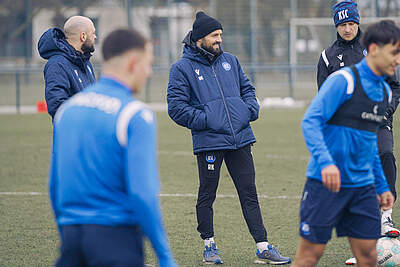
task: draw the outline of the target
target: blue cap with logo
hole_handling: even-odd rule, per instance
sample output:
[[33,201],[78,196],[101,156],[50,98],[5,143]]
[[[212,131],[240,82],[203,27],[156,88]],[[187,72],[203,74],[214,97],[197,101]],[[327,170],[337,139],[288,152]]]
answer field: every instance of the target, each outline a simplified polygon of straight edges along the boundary
[[338,3],[333,6],[333,19],[336,27],[340,24],[347,22],[354,22],[358,24],[359,24],[360,18],[356,2],[352,0],[345,0]]

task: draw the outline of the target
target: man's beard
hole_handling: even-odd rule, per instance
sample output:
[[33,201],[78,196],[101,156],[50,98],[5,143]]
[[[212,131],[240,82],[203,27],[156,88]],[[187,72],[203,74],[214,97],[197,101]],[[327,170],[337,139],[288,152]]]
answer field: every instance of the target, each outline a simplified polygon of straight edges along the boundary
[[90,44],[86,41],[82,44],[81,49],[82,50],[84,54],[91,53],[95,51],[94,44]]
[[218,45],[218,49],[214,49],[213,46],[214,45],[207,46],[203,43],[201,43],[201,48],[212,54],[216,56],[220,55],[222,52],[220,45]]

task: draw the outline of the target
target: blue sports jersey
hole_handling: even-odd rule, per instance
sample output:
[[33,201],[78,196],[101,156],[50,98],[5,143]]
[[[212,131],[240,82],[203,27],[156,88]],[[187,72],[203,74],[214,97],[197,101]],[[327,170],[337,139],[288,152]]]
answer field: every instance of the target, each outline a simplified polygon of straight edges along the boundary
[[[355,78],[350,68],[346,67],[332,74],[323,84],[318,93],[311,103],[302,121],[302,129],[307,148],[311,153],[311,157],[307,168],[306,175],[309,178],[321,180],[321,170],[330,165],[334,164],[339,168],[341,177],[341,187],[360,187],[375,183],[376,190],[378,194],[382,193],[389,190],[382,168],[378,153],[376,133],[337,125],[327,124],[329,120],[343,103],[351,98],[354,90]],[[375,101],[382,101],[384,97],[384,92],[382,89],[386,90],[389,97],[389,103],[391,98],[391,91],[388,85],[384,80],[385,77],[375,75],[369,67],[365,58],[355,66],[359,73],[362,87],[369,98]]]
[[110,78],[102,77],[98,83],[75,95],[62,105],[56,114],[54,121],[54,141],[53,156],[50,173],[50,197],[58,225],[92,224],[113,226],[118,225],[138,225],[151,242],[160,260],[161,266],[171,262],[172,256],[162,222],[158,197],[159,189],[159,180],[157,156],[156,131],[156,123],[154,115],[144,104],[134,98],[130,90],[122,84]]

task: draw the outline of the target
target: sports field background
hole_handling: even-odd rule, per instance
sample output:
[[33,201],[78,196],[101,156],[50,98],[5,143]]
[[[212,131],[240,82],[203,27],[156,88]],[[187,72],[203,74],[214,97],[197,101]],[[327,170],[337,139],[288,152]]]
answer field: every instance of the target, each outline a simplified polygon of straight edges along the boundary
[[[52,266],[58,255],[59,239],[47,195],[47,175],[49,163],[52,130],[49,115],[0,115],[0,267],[29,266]],[[259,120],[252,124],[256,137],[258,141],[253,148],[260,205],[271,243],[279,246],[279,250],[286,256],[294,257],[298,240],[298,215],[299,199],[305,179],[304,174],[308,156],[303,140],[300,127],[300,120],[306,108],[299,109],[262,109]],[[174,124],[165,112],[158,112],[159,144],[159,160],[161,179],[161,201],[164,219],[173,253],[180,266],[202,266],[202,257],[203,243],[196,230],[195,202],[198,184],[197,167],[192,151],[190,132]],[[214,204],[215,218],[215,239],[222,252],[223,266],[254,266],[255,246],[242,216],[238,198],[232,182],[224,166],[222,171],[218,193],[219,197]],[[342,266],[344,261],[351,256],[347,240],[334,238],[318,266]],[[157,264],[151,249],[147,248],[147,263]],[[394,210],[394,220],[400,223],[400,210],[397,204]],[[399,147],[396,141],[395,155],[398,155]],[[400,137],[395,127],[395,141]],[[395,126],[400,124],[395,119]]]

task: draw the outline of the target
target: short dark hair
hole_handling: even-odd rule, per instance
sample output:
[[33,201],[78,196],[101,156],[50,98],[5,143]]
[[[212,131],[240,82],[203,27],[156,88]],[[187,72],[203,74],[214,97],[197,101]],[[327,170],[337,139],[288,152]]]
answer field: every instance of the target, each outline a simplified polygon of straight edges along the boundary
[[145,45],[149,40],[142,35],[141,33],[134,29],[122,28],[123,29],[118,29],[111,32],[107,36],[104,40],[102,47],[102,51],[103,59],[106,61],[114,57],[122,54],[129,50],[134,49],[144,49]]
[[391,43],[392,44],[397,44],[400,40],[400,28],[395,25],[394,21],[390,20],[383,20],[376,23],[370,25],[365,32],[362,39],[362,42],[367,51],[370,44],[374,43],[381,46]]

